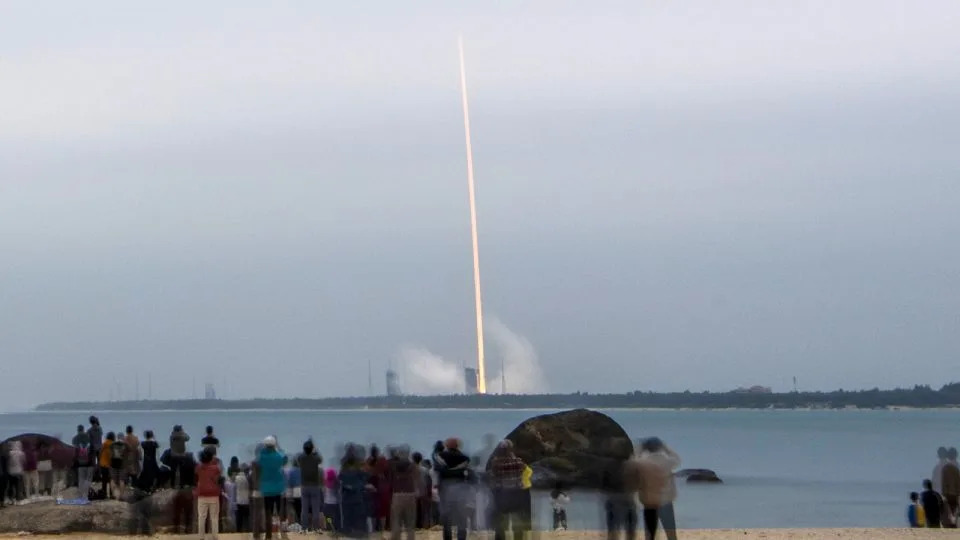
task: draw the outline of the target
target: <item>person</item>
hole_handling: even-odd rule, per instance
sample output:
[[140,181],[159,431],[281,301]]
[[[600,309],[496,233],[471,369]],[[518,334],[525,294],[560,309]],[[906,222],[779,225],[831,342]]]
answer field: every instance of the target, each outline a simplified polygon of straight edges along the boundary
[[201,440],[201,444],[204,449],[210,448],[215,456],[217,455],[220,446],[220,442],[218,438],[214,435],[214,428],[211,426],[206,426],[205,432],[206,434]]
[[234,475],[235,490],[236,496],[236,514],[235,519],[236,527],[236,531],[242,533],[250,532],[250,494],[249,471],[249,466],[245,464],[240,467],[240,472]]
[[114,432],[108,432],[105,439],[102,443],[101,449],[98,456],[99,464],[99,472],[102,489],[101,490],[103,499],[108,499],[112,497],[111,474],[112,446],[116,438]]
[[[619,538],[622,530],[627,540],[634,540],[636,536],[637,520],[635,474],[630,475],[631,468],[629,460],[611,460],[607,466],[603,469],[601,477],[601,490],[604,494],[604,507],[608,540],[615,540]],[[632,453],[632,443],[627,438],[612,438],[606,443],[609,447],[610,453],[614,455],[628,455]]]
[[138,483],[141,490],[151,493],[156,489],[159,472],[159,464],[157,458],[157,453],[159,445],[155,439],[152,429],[144,431],[144,440],[141,444],[141,452],[143,463]]
[[[262,534],[265,530],[264,501],[260,489],[260,474],[259,465],[255,458],[251,464],[250,473],[248,477],[250,489],[250,506],[251,518],[250,525],[254,540],[259,540]],[[259,443],[255,451],[255,457],[259,455],[263,443]]]
[[236,456],[232,456],[227,470],[227,474],[230,479],[241,473],[242,469],[240,465],[239,458]]
[[141,446],[139,438],[135,435],[133,426],[129,425],[125,429],[126,434],[124,438],[123,470],[124,476],[124,485],[135,485],[139,478],[141,470]]
[[23,469],[24,487],[25,499],[35,499],[39,494],[39,483],[38,460],[37,452],[32,443],[27,442],[23,447],[24,455],[24,465]]
[[443,531],[443,540],[452,540],[453,534],[453,527],[457,529],[457,540],[466,540],[467,534],[467,503],[472,494],[469,483],[471,478],[470,459],[460,450],[461,442],[455,438],[448,438],[444,444],[444,451],[437,453],[434,457],[440,482],[440,508]]
[[181,469],[184,466],[184,462],[187,455],[187,444],[190,440],[190,436],[186,433],[181,425],[175,425],[172,430],[169,439],[171,466],[175,476]]
[[297,464],[300,470],[301,480],[301,498],[302,502],[301,517],[301,525],[304,531],[319,532],[323,525],[323,510],[322,505],[323,499],[322,476],[322,456],[316,451],[313,441],[309,439],[303,443],[303,453],[297,457]]
[[938,461],[934,468],[930,478],[933,486],[933,490],[939,493],[942,493],[942,472],[944,465],[946,465],[948,461],[948,452],[947,448],[942,446],[938,448],[937,453]]
[[634,461],[637,480],[639,499],[643,506],[643,516],[647,540],[651,540],[655,538],[659,523],[662,524],[668,540],[676,540],[676,529],[673,503],[677,495],[674,477],[674,472],[681,463],[679,456],[658,438],[652,437],[641,442],[641,451]]
[[99,419],[95,416],[90,416],[88,420],[90,425],[87,432],[90,442],[90,448],[93,456],[99,456],[104,444],[103,440],[104,434]]
[[283,515],[284,522],[288,520],[298,524],[301,520],[302,498],[301,471],[297,460],[290,461],[285,457],[284,475],[286,484],[285,499],[285,507]]
[[325,528],[330,532],[336,534],[341,530],[341,516],[340,495],[339,476],[337,470],[332,467],[328,467],[324,472],[323,514],[325,519]]
[[568,529],[566,507],[570,502],[570,498],[563,489],[562,483],[557,482],[551,493],[551,505],[553,512],[553,529],[556,531],[564,531]]
[[[214,454],[212,450],[205,447],[200,453],[200,462],[195,469],[196,486],[195,493],[197,503],[197,533],[206,538],[208,533],[214,538],[219,534],[220,497],[221,490],[220,477],[220,469],[214,461]],[[209,528],[206,526],[209,520]]]
[[368,528],[367,520],[369,513],[368,507],[369,501],[367,494],[375,488],[369,481],[367,472],[363,466],[359,448],[351,444],[346,447],[337,480],[341,513],[339,533],[349,538],[362,538],[367,536]]
[[505,439],[499,443],[490,461],[488,480],[493,498],[493,508],[494,536],[495,540],[505,540],[508,525],[512,529],[514,539],[522,540],[526,532],[529,528],[524,507],[525,499],[524,495],[523,477],[527,464],[515,454],[513,442]]
[[422,455],[419,451],[412,454],[412,461],[416,466],[417,470],[420,475],[419,490],[417,498],[417,519],[416,528],[421,529],[429,529],[432,525],[431,515],[432,487],[433,489],[430,471],[429,462],[425,463]]
[[388,465],[387,460],[381,453],[377,445],[370,445],[369,457],[366,462],[366,471],[368,475],[369,482],[375,489],[369,492],[370,503],[369,508],[374,530],[383,532],[387,531],[387,521],[390,514],[391,490],[387,476]]
[[398,447],[393,450],[388,464],[387,483],[392,489],[390,524],[391,536],[392,540],[400,540],[402,532],[406,530],[406,539],[414,540],[416,527],[418,495],[421,491],[422,478],[419,466],[410,460],[409,450],[405,447]]
[[125,461],[127,454],[125,437],[119,437],[112,432],[107,436],[113,435],[112,443],[110,446],[110,479],[112,492],[115,500],[122,500],[124,495],[125,477]]
[[22,445],[21,441],[17,440],[11,443],[8,459],[7,470],[9,481],[9,488],[13,495],[13,500],[16,502],[23,500],[25,490],[24,481],[24,477],[26,456],[22,449]]
[[177,464],[178,470],[173,473],[174,488],[176,492],[172,506],[174,532],[186,534],[193,532],[192,520],[196,509],[194,497],[194,489],[196,485],[196,473],[197,465],[192,454],[186,454],[180,458]]
[[80,499],[88,499],[93,476],[93,468],[95,464],[95,454],[92,449],[90,437],[88,432],[86,432],[83,425],[77,425],[77,433],[73,438],[71,443],[74,447],[74,456],[75,468],[77,472],[77,482]]
[[37,465],[39,488],[40,495],[52,495],[54,490],[54,470],[52,456],[52,450],[45,440],[41,439],[38,443],[37,448]]
[[908,523],[911,528],[924,528],[926,524],[925,512],[923,507],[919,501],[919,494],[916,492],[910,492],[910,504],[907,511],[907,519]]
[[927,528],[941,528],[941,510],[944,506],[944,502],[940,494],[933,489],[933,484],[930,479],[926,479],[923,483],[924,490],[919,497],[925,514],[926,524]]
[[284,455],[278,448],[277,438],[268,435],[263,442],[263,446],[258,453],[257,458],[260,491],[264,502],[266,539],[272,538],[274,515],[279,521],[283,521],[282,514],[282,498],[284,494],[286,485],[283,469]]
[[953,528],[957,528],[957,517],[960,510],[960,466],[957,462],[958,456],[958,452],[956,448],[950,448],[947,452],[947,461],[942,468],[941,493],[947,508],[941,517],[942,522],[944,527]]

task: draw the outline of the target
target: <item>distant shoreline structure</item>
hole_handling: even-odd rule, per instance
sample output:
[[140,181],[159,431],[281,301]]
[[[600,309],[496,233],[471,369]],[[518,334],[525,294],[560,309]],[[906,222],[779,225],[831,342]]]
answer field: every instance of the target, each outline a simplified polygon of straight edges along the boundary
[[725,392],[634,392],[618,394],[593,394],[589,393],[500,395],[488,394],[425,396],[334,397],[328,398],[258,398],[242,400],[198,399],[163,400],[50,402],[34,407],[34,412],[125,411],[248,410],[252,411],[297,410],[478,409],[561,409],[584,408],[619,409],[683,409],[706,410],[739,409],[926,409],[947,409],[960,408],[960,383],[950,383],[938,390],[919,385],[908,389],[811,392],[763,393],[740,390]]

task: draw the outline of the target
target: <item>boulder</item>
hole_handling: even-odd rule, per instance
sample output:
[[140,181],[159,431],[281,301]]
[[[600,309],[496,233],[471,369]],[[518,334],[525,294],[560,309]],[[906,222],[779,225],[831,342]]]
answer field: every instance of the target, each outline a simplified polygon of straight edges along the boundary
[[713,471],[708,469],[684,469],[677,472],[675,477],[682,478],[686,478],[686,483],[723,483],[722,479]]
[[[629,437],[622,427],[607,415],[587,409],[578,409],[530,418],[519,425],[505,438],[513,442],[516,454],[532,467],[534,472],[532,480],[535,488],[550,489],[558,481],[569,487],[600,488],[604,473],[630,457],[633,448]],[[488,460],[487,469],[491,466]]]
[[57,505],[53,500],[5,507],[0,512],[0,533],[13,533],[24,532],[34,534],[59,534],[77,532],[94,532],[113,534],[123,534],[127,532],[130,518],[130,504],[116,501],[96,501],[84,506],[75,506]]
[[42,455],[36,456],[42,460],[47,459],[51,460],[54,468],[61,470],[69,470],[74,465],[75,449],[72,445],[66,443],[55,437],[43,434],[31,433],[24,433],[7,439],[1,442],[0,445],[9,449],[9,444],[15,441],[20,442],[24,449],[28,449],[40,450]]

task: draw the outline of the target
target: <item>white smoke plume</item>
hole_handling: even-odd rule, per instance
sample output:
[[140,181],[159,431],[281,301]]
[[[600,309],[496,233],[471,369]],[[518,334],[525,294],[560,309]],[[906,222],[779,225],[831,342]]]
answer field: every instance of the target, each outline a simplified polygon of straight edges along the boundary
[[[512,330],[496,317],[488,316],[485,320],[488,338],[495,354],[488,354],[486,358],[487,378],[487,388],[489,393],[501,393],[504,372],[507,393],[516,394],[545,392],[547,388],[535,349],[528,339]],[[403,376],[403,393],[416,395],[461,394],[466,390],[462,363],[445,359],[423,347],[415,346],[403,346],[398,356]],[[473,366],[475,362],[468,362],[467,366]]]

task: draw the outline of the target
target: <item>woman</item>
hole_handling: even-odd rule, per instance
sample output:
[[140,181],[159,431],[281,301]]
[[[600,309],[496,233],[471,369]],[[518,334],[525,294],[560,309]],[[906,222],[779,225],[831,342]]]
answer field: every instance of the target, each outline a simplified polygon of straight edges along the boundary
[[348,445],[345,452],[338,478],[340,489],[341,526],[340,531],[345,537],[359,538],[367,536],[368,502],[368,494],[376,490],[368,481],[369,476],[364,470],[362,462],[359,458],[359,452],[356,446]]
[[337,470],[331,467],[326,469],[324,475],[323,516],[324,514],[326,529],[332,533],[338,533],[341,529],[341,517],[340,494],[339,480]]
[[636,470],[639,481],[639,499],[643,506],[643,520],[648,540],[655,538],[659,523],[662,524],[668,540],[677,540],[673,502],[677,495],[673,472],[680,466],[680,457],[658,438],[652,437],[641,442],[641,452],[631,465]]
[[157,453],[159,445],[155,439],[154,434],[152,430],[148,430],[143,433],[145,439],[141,444],[143,459],[143,464],[141,473],[139,479],[139,485],[141,489],[148,492],[152,492],[156,489],[157,481],[159,474],[159,465],[157,459]]
[[125,482],[125,461],[127,454],[125,439],[121,436],[114,434],[114,439],[110,447],[110,481],[113,498],[117,500],[122,500],[124,494]]
[[219,464],[214,459],[214,454],[208,447],[201,452],[200,464],[196,466],[195,472],[197,484],[196,490],[197,502],[197,528],[198,534],[206,538],[208,529],[206,525],[209,520],[209,535],[216,540],[219,531],[221,486],[220,481],[221,477]]
[[371,445],[370,450],[370,455],[366,463],[366,471],[368,475],[368,481],[376,490],[370,494],[371,500],[370,508],[375,530],[382,532],[387,531],[387,521],[390,511],[392,492],[388,476],[389,464],[376,445]]

